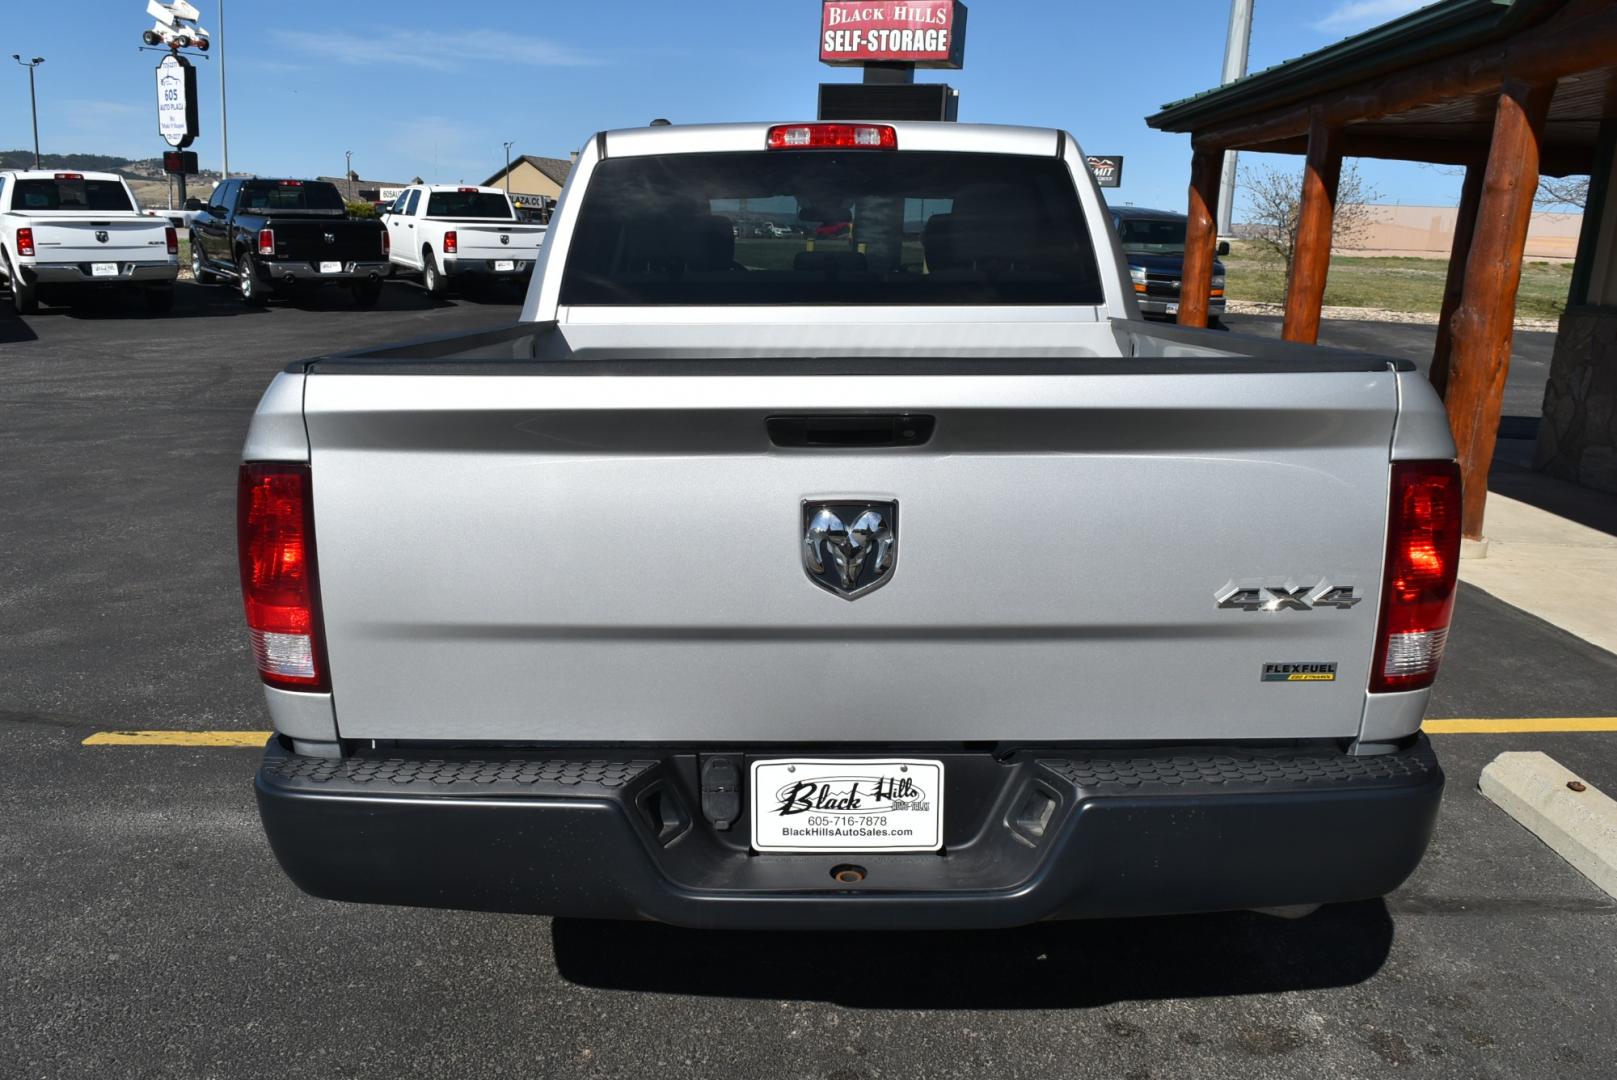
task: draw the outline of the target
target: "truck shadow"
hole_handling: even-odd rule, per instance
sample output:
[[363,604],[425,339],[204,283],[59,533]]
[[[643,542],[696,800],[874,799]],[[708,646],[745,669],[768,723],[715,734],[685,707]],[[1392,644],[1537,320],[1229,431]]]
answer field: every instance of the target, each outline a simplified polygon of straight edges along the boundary
[[828,1002],[854,1008],[939,1009],[1091,1008],[1121,1001],[1228,996],[1343,987],[1363,982],[1380,970],[1390,950],[1394,927],[1383,900],[1331,905],[1297,920],[1250,912],[1192,916],[1046,923],[1009,931],[820,933],[695,931],[655,924],[556,919],[551,930],[558,972],[574,984],[594,988],[687,995]]
[[38,336],[15,311],[8,300],[0,304],[0,344],[7,344],[36,341]]

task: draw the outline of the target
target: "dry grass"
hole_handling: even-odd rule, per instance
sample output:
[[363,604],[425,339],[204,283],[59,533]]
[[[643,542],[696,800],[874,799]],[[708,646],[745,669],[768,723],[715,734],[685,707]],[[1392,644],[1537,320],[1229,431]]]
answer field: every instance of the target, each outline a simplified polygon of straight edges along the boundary
[[[1329,306],[1360,307],[1434,314],[1440,312],[1447,269],[1447,260],[1406,257],[1358,257],[1338,255],[1332,258],[1324,303]],[[1250,245],[1238,243],[1224,261],[1227,273],[1227,295],[1234,300],[1283,303],[1285,294],[1285,267],[1279,259],[1265,256]],[[1570,286],[1572,264],[1529,261],[1524,265],[1516,312],[1518,317],[1556,319],[1564,310]]]

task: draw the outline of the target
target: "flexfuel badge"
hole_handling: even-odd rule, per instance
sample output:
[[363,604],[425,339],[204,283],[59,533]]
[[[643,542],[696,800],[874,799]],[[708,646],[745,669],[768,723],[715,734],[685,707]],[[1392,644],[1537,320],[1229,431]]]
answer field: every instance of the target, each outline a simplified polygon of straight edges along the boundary
[[1276,663],[1272,662],[1262,665],[1262,682],[1324,682],[1335,681],[1338,666],[1336,662],[1306,662]]

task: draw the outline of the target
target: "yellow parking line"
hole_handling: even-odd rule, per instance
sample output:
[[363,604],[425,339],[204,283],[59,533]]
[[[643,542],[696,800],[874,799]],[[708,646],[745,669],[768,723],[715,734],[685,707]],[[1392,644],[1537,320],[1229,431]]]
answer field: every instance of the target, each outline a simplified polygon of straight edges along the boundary
[[1598,732],[1617,732],[1617,717],[1563,717],[1559,718],[1475,718],[1426,720],[1422,729],[1429,734],[1525,733]]
[[211,747],[243,747],[262,748],[273,733],[266,731],[185,731],[163,730],[132,730],[122,731],[97,732],[82,741],[84,746],[170,746]]

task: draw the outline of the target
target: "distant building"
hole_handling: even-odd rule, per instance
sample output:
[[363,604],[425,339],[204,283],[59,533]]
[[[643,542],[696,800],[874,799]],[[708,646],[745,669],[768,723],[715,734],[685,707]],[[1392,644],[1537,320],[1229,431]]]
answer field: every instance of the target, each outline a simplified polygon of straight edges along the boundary
[[375,202],[389,200],[397,195],[398,191],[404,187],[409,186],[407,182],[398,182],[369,179],[348,180],[344,178],[331,176],[317,176],[317,180],[329,182],[337,186],[346,202]]
[[[1349,243],[1335,244],[1339,251],[1447,258],[1452,248],[1458,208],[1376,204],[1368,206],[1369,216],[1364,230]],[[1583,223],[1583,214],[1539,211],[1530,215],[1524,254],[1530,258],[1574,259]]]
[[575,153],[571,160],[523,155],[512,160],[508,174],[503,168],[485,181],[483,185],[507,188],[518,205],[524,205],[530,197],[554,203],[567,179],[576,158]]

